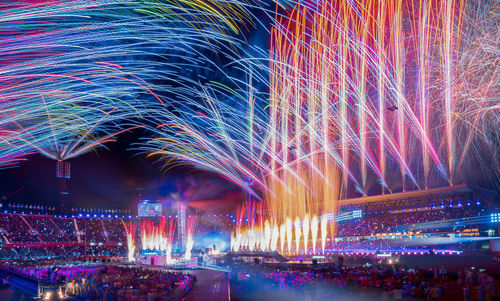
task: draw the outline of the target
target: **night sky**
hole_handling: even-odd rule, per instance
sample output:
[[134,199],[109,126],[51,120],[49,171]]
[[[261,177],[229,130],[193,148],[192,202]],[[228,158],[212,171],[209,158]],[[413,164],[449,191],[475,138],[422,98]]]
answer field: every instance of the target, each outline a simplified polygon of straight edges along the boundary
[[[243,194],[240,188],[214,174],[197,170],[187,166],[162,171],[162,164],[133,150],[134,144],[140,142],[139,138],[149,136],[142,129],[119,135],[118,141],[106,144],[107,149],[103,148],[96,149],[89,153],[70,160],[71,164],[70,197],[74,207],[97,208],[135,208],[139,199],[178,199],[187,200],[194,207],[205,209],[229,210],[234,208],[235,204],[243,199]],[[40,155],[30,155],[27,161],[14,168],[0,170],[0,197],[4,203],[14,202],[26,204],[51,204],[58,207],[58,182],[55,176],[56,162]],[[268,46],[268,36],[269,20],[260,12],[256,12],[258,22],[265,22],[250,32],[245,33],[246,42],[250,45],[257,45],[265,50]],[[490,188],[499,187],[494,182],[496,178],[483,177],[481,168],[476,168],[475,173],[477,180],[472,186]],[[373,186],[379,189],[379,185],[374,178]],[[250,53],[242,53],[243,58]],[[191,68],[194,73],[200,71]],[[391,168],[398,169],[397,165]],[[211,75],[217,77],[218,73]]]
[[[137,208],[138,199],[156,199],[160,200],[182,198],[192,203],[194,207],[215,209],[224,211],[234,209],[236,203],[243,199],[243,193],[240,188],[216,175],[187,166],[162,171],[162,163],[153,158],[148,158],[134,150],[134,143],[140,143],[142,137],[150,137],[150,133],[140,129],[119,135],[117,142],[106,143],[106,148],[99,148],[70,160],[71,168],[70,190],[73,207],[96,208]],[[10,202],[28,204],[51,204],[58,207],[58,182],[55,176],[57,162],[37,154],[27,157],[28,161],[9,169],[0,170],[0,197],[6,205]],[[269,19],[259,10],[254,12],[260,25],[245,32],[246,44],[267,48]],[[181,71],[185,76],[202,72],[192,66]],[[215,73],[205,74],[223,82],[222,75]],[[222,58],[208,51],[205,55],[217,60]],[[160,95],[169,91],[154,91]],[[228,61],[221,61],[222,66]],[[242,52],[242,56],[249,55]]]
[[[118,138],[117,142],[107,143],[107,149],[100,148],[79,157],[70,160],[71,166],[70,195],[74,207],[95,208],[137,208],[137,202],[141,199],[151,199],[164,200],[181,198],[192,203],[192,206],[202,209],[207,206],[213,207],[214,203],[219,203],[216,208],[224,211],[232,209],[242,196],[239,188],[216,175],[207,172],[199,171],[187,166],[170,169],[162,171],[162,164],[157,162],[154,158],[149,158],[132,150],[134,142],[139,142],[140,131],[124,134]],[[47,204],[58,205],[58,182],[55,176],[56,162],[40,155],[33,155],[18,167],[0,170],[0,195],[4,203],[14,202],[26,204]]]

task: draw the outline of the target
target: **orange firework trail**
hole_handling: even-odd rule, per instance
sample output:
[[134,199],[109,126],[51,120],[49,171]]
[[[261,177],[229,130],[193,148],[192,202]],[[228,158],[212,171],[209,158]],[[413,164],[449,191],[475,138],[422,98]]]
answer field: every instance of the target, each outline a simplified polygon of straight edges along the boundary
[[[238,67],[247,64],[248,78],[243,87],[233,88],[217,82],[191,89],[196,97],[175,114],[162,112],[159,120],[168,120],[169,124],[154,131],[159,135],[144,148],[168,158],[176,158],[222,175],[264,202],[265,208],[247,223],[237,222],[232,244],[233,250],[246,249],[277,250],[290,253],[324,252],[329,238],[335,236],[339,201],[349,194],[367,195],[412,189],[423,189],[467,181],[468,171],[486,168],[498,181],[498,108],[498,6],[493,1],[459,0],[409,0],[361,1],[339,0],[332,1],[297,2],[277,8],[271,32],[266,64],[254,58],[238,60]],[[238,210],[238,221],[253,211],[252,207]],[[221,100],[229,94],[240,100],[228,104]],[[261,93],[256,88],[261,80],[269,90]],[[247,177],[255,184],[251,187],[245,185]]]
[[128,258],[129,262],[131,262],[135,260],[135,254],[137,249],[136,244],[136,236],[137,226],[133,223],[130,220],[128,227],[122,219],[122,222],[126,230],[127,244],[128,254]]
[[145,219],[140,222],[140,227],[142,247],[143,250],[149,250],[166,251],[170,250],[174,240],[176,223],[177,222],[175,218],[170,218],[162,217],[157,220]]
[[186,220],[186,232],[187,236],[186,249],[184,257],[187,261],[191,259],[191,252],[194,245],[194,235],[196,227],[197,221],[197,215],[189,215]]

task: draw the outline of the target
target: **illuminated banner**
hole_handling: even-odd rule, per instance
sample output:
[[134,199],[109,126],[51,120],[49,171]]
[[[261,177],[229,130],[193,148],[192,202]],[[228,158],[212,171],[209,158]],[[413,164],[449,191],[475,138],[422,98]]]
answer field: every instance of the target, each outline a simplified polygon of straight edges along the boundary
[[162,214],[162,204],[160,203],[152,203],[148,201],[144,201],[138,204],[138,216],[140,217],[161,216]]

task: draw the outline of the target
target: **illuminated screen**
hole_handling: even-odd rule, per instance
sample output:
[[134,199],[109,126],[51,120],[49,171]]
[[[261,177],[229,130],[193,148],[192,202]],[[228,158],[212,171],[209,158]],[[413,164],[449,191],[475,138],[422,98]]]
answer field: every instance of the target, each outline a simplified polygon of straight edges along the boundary
[[161,216],[162,214],[162,207],[161,203],[140,203],[138,206],[138,215],[141,217],[157,216]]
[[195,246],[201,248],[212,248],[216,247],[214,251],[225,252],[229,251],[230,243],[230,234],[226,232],[215,231],[208,233],[204,233],[200,235],[195,235]]

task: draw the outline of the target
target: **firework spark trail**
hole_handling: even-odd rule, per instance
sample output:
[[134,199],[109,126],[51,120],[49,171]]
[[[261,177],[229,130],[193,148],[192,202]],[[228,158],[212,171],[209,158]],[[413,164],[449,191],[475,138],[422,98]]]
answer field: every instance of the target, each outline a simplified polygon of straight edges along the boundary
[[[485,164],[478,150],[482,145],[494,156],[489,168],[499,167],[494,132],[498,124],[498,8],[489,2],[457,0],[437,1],[390,0],[384,1],[346,1],[297,4],[289,12],[277,13],[272,31],[269,58],[238,59],[238,40],[226,35],[229,31],[240,33],[239,23],[250,20],[244,3],[235,2],[230,6],[218,1],[192,2],[154,2],[150,7],[141,1],[49,1],[29,5],[10,1],[0,9],[1,26],[6,35],[1,37],[0,86],[2,105],[1,165],[8,166],[21,160],[23,155],[34,150],[58,160],[74,157],[108,141],[128,127],[126,120],[149,115],[157,127],[152,130],[157,137],[145,145],[144,150],[174,159],[181,159],[220,174],[264,200],[274,220],[268,221],[267,235],[255,234],[248,246],[262,239],[267,246],[279,230],[281,244],[291,251],[292,231],[303,234],[305,252],[308,244],[310,216],[321,216],[321,238],[323,251],[328,226],[324,213],[337,213],[339,200],[353,187],[364,196],[373,188],[370,179],[376,179],[385,190],[425,187],[444,178],[451,184],[462,181],[460,173],[474,163]],[[249,70],[248,84],[232,77],[212,63],[202,49],[235,57],[240,70]],[[206,70],[219,70],[235,88],[219,82],[203,84],[180,74],[182,67],[207,65]],[[166,106],[163,97],[154,93],[166,87],[152,79],[176,82],[171,92],[177,96]],[[268,96],[254,88],[252,81],[264,83],[270,91]],[[158,101],[158,106],[143,106],[137,100],[144,97]],[[399,165],[400,179],[387,170],[388,164]],[[266,230],[265,218],[260,216],[254,227]],[[256,183],[256,190],[244,186],[246,176]],[[336,223],[329,223],[331,236],[335,235]],[[225,103],[229,98],[239,100],[237,105]],[[169,55],[182,61],[164,59]],[[463,139],[462,147],[455,142]],[[301,240],[295,242],[297,251]]]
[[[475,14],[465,14],[464,21],[465,31],[461,38],[462,46],[456,64],[455,95],[456,101],[454,105],[455,111],[453,115],[456,141],[461,141],[456,145],[457,163],[455,168],[459,171],[468,170],[476,170],[478,166],[488,175],[493,182],[497,182],[500,175],[499,160],[494,154],[498,154],[499,138],[498,134],[499,120],[499,99],[500,83],[497,79],[499,73],[500,41],[499,37],[500,23],[500,7],[494,3],[479,3],[471,3]],[[477,157],[471,156],[471,154],[477,154]]]
[[190,260],[191,258],[191,252],[194,245],[194,235],[197,223],[197,215],[192,214],[187,217],[186,222],[186,229],[187,235],[186,250],[184,255],[184,259],[186,260]]
[[319,225],[319,220],[317,216],[315,215],[314,215],[311,220],[311,230],[312,248],[312,254],[316,254],[316,247],[318,235]]
[[171,255],[167,252],[171,252],[175,234],[175,230],[177,221],[175,218],[171,218],[161,217],[156,221],[148,219],[148,220],[145,219],[140,222],[139,226],[141,234],[141,246],[142,250],[154,250],[166,252],[167,258]]
[[133,262],[135,260],[136,248],[137,250],[136,243],[136,239],[137,225],[132,223],[132,221],[130,221],[128,227],[126,224],[123,220],[121,220],[126,230],[127,245],[128,253],[127,252],[129,262]]
[[[269,228],[279,227],[281,249],[301,249],[299,244],[310,245],[296,239],[310,234],[311,228],[302,223],[312,216],[320,216],[321,243],[324,251],[327,236],[335,236],[336,223],[327,221],[325,214],[338,212],[338,200],[354,190],[363,195],[371,191],[403,190],[466,180],[466,163],[485,160],[472,146],[495,139],[491,134],[498,119],[497,46],[497,19],[492,15],[480,24],[476,21],[490,14],[498,14],[498,8],[478,10],[473,5],[482,6],[481,1],[345,1],[297,4],[291,12],[277,15],[271,32],[268,58],[235,59],[239,70],[247,70],[250,78],[247,82],[232,81],[234,87],[212,82],[207,85],[194,85],[178,92],[187,95],[174,112],[159,111],[155,138],[143,145],[142,149],[167,158],[169,164],[179,159],[219,174],[264,200],[270,215]],[[492,166],[499,166],[494,145],[484,151],[493,156]],[[269,95],[255,88],[260,80],[269,88]],[[244,178],[250,178],[256,184],[254,188],[246,187]],[[465,144],[457,148],[455,141],[464,139]],[[253,241],[261,239],[258,233],[253,233]],[[484,119],[485,113],[491,117],[489,122]],[[265,232],[261,224],[254,227]],[[479,71],[489,75],[478,77]],[[459,46],[466,43],[472,47]]]
[[[148,114],[147,99],[152,99],[162,103],[169,98],[154,91],[165,91],[165,85],[160,81],[170,81],[182,86],[185,79],[181,69],[191,66],[205,66],[211,63],[203,50],[215,52],[231,52],[241,42],[227,33],[232,32],[241,33],[240,22],[251,22],[251,17],[246,8],[247,4],[234,1],[229,4],[217,1],[197,1],[196,5],[188,1],[127,1],[104,0],[100,1],[41,1],[37,2],[9,1],[0,6],[0,27],[4,33],[0,39],[0,93],[2,118],[9,112],[9,107],[15,107],[16,116],[10,115],[8,120],[2,119],[3,128],[9,128],[9,135],[1,138],[6,147],[0,147],[3,165],[17,162],[24,155],[35,150],[50,158],[64,160],[80,155],[111,140],[125,129],[129,129]],[[11,137],[23,143],[13,143]]]
[[[337,30],[339,37],[335,41],[345,41],[351,48],[347,54],[344,47],[337,49],[334,43],[320,45],[318,51],[325,60],[322,48],[333,49],[334,56],[340,56],[338,80],[334,71],[331,81],[340,83],[339,95],[335,95],[336,90],[332,89],[332,95],[337,97],[341,103],[340,112],[346,108],[358,113],[357,120],[342,114],[331,117],[340,119],[340,131],[344,138],[340,140],[349,146],[342,146],[342,151],[354,151],[353,156],[359,149],[360,167],[354,169],[356,162],[343,164],[343,168],[347,167],[358,171],[363,186],[365,165],[363,162],[372,162],[373,171],[379,175],[385,174],[381,170],[385,164],[380,163],[385,160],[385,144],[392,149],[395,161],[401,165],[403,184],[405,176],[410,176],[414,185],[420,187],[413,175],[417,169],[414,162],[415,158],[414,153],[409,158],[407,149],[415,141],[420,141],[424,158],[430,156],[442,176],[447,174],[441,162],[446,161],[450,164],[455,160],[440,151],[440,139],[431,135],[436,131],[448,127],[437,118],[433,118],[432,128],[428,123],[430,107],[435,108],[436,104],[449,102],[445,97],[439,97],[440,92],[425,87],[426,73],[448,67],[440,60],[429,61],[429,51],[437,52],[439,47],[449,47],[456,57],[460,48],[452,45],[448,46],[446,41],[451,39],[453,43],[459,43],[460,36],[465,8],[465,2],[455,2],[446,6],[446,15],[443,9],[433,9],[441,2],[427,2],[428,7],[418,6],[419,2],[403,1],[386,2],[385,5],[374,6],[369,1],[365,1],[363,10],[359,8],[360,3],[342,2],[332,9],[334,13],[317,15],[310,26],[306,26],[310,37],[301,42],[311,46],[309,52],[316,51],[318,41],[324,40],[325,34],[319,30],[315,31],[318,18],[342,13],[341,22],[334,18],[324,23],[334,28],[344,26],[343,30]],[[369,81],[372,74],[376,74],[378,78],[377,90],[368,91],[373,95],[378,90],[387,99],[388,105],[394,104],[393,113],[396,117],[388,121],[396,124],[394,133],[384,130],[384,107],[379,104],[378,113],[372,105],[374,99],[366,103],[366,89],[376,86]],[[356,135],[347,135],[356,125],[360,128],[372,126],[369,132],[378,132],[384,147],[379,147],[381,161],[377,165],[371,156],[370,146],[362,130]],[[397,25],[385,35],[379,33],[377,42],[376,30],[367,37],[366,30],[373,28],[370,17],[361,12],[376,9],[370,16],[378,16],[379,22],[378,26],[384,28],[381,23]],[[286,27],[280,24],[274,27],[290,40],[289,47],[279,46],[283,48],[300,53],[304,47],[298,46],[293,47],[302,37]],[[314,59],[307,53],[287,56],[291,58],[303,57],[305,70],[312,70],[312,75],[306,75],[306,81],[326,82],[315,78],[315,68],[306,64],[314,64]],[[421,16],[411,20],[410,26],[402,22],[408,15]],[[408,41],[414,42],[416,51],[404,50]],[[449,71],[440,73],[436,76],[446,82]],[[420,70],[418,81],[409,76],[415,70]],[[420,108],[416,106],[415,90],[421,91],[419,97]],[[346,86],[351,93],[352,98],[346,98],[343,93]],[[439,109],[445,115],[444,120],[449,123],[450,113]],[[439,30],[440,19],[448,24],[443,30]],[[281,64],[287,63],[285,54],[279,54]],[[289,88],[282,88],[284,83],[282,81],[277,84],[282,91],[287,92]],[[310,94],[322,95],[325,93],[308,90]],[[287,38],[279,38],[276,43],[281,45]],[[425,174],[427,179],[431,168],[425,167]],[[386,17],[385,7],[389,7],[390,18]],[[412,14],[410,8],[417,11],[417,7],[423,12]],[[291,66],[286,66],[291,69],[290,74],[298,73]],[[386,68],[378,62],[384,62],[389,58]],[[425,166],[430,164],[428,159],[423,159]],[[336,62],[327,56],[326,62]],[[431,94],[432,99],[426,99],[426,94]],[[449,129],[441,132],[448,136]],[[297,16],[295,22],[303,22]],[[451,30],[448,22],[454,22]],[[380,124],[375,123],[378,114]],[[448,62],[450,58],[443,57],[444,61]],[[412,56],[418,56],[419,60],[414,60]],[[388,43],[390,48],[382,47]],[[450,5],[453,9],[450,17]],[[280,74],[278,78],[287,78]],[[343,163],[347,156],[343,155]],[[432,19],[427,15],[432,13]],[[363,24],[359,26],[360,18]],[[429,23],[430,18],[435,23]],[[289,62],[295,62],[292,58]],[[380,180],[384,182],[384,176]],[[310,84],[306,87],[315,86]],[[376,167],[381,166],[379,171]],[[391,140],[385,142],[386,138]],[[445,179],[450,181],[451,177]],[[358,102],[354,103],[355,98]]]

